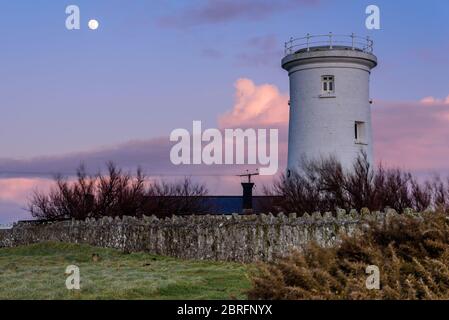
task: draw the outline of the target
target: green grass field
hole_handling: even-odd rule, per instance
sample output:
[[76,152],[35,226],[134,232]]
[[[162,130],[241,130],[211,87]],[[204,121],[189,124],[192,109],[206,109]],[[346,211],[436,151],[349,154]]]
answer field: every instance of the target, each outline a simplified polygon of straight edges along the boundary
[[[183,260],[140,253],[125,254],[116,250],[92,247],[87,245],[63,244],[48,243],[12,248],[0,249],[0,299],[234,299],[246,299],[245,292],[250,285],[247,275],[247,266],[242,264],[221,262]],[[77,265],[80,269],[81,289],[69,291],[65,285],[66,277],[65,270],[68,265]],[[94,262],[91,256],[95,253],[100,256],[99,261]]]

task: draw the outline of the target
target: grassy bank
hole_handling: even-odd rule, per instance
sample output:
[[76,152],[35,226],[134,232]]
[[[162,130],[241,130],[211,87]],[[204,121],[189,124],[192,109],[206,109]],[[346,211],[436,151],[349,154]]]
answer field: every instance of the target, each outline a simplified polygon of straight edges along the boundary
[[[246,298],[244,291],[248,289],[250,284],[246,276],[247,267],[241,264],[220,262],[202,261],[189,261],[140,253],[126,254],[116,250],[92,247],[84,245],[47,243],[14,248],[0,249],[0,299],[217,299]],[[81,291],[70,291],[66,289],[65,283],[66,277],[65,270],[68,265],[76,265],[80,268],[81,284]],[[94,262],[92,258],[92,254],[98,254],[100,259]]]
[[388,223],[371,222],[364,232],[357,232],[343,237],[339,246],[322,248],[311,242],[301,253],[296,252],[273,263],[258,265],[252,277],[253,283],[252,289],[247,293],[250,299],[313,300],[346,299],[369,300],[373,299],[386,300],[449,300],[449,214],[444,212],[426,212],[418,214],[398,215],[388,218]]

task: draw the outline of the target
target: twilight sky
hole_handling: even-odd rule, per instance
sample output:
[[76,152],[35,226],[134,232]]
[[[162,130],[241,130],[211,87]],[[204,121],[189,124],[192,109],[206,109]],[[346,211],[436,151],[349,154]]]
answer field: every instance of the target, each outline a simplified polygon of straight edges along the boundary
[[[275,127],[281,129],[280,162],[285,164],[288,87],[288,75],[280,67],[283,44],[290,37],[328,33],[370,35],[375,41],[374,52],[380,61],[371,78],[371,89],[376,161],[420,173],[449,173],[449,2],[441,0],[418,1],[270,0],[196,0],[182,1],[56,0],[0,2],[0,75],[0,223],[26,218],[26,213],[21,209],[33,188],[49,188],[51,175],[59,171],[69,176],[80,162],[97,171],[107,159],[129,169],[140,165],[152,176],[192,175],[207,182],[212,194],[240,194],[239,180],[231,176],[242,171],[245,167],[213,168],[175,168],[169,164],[169,134],[175,127],[191,130],[192,120],[202,120],[204,127]],[[81,12],[81,30],[69,31],[65,28],[65,7],[71,4],[79,5]],[[365,28],[365,7],[370,4],[379,5],[381,12],[381,30],[370,31]],[[88,19],[97,19],[101,25],[97,31],[87,29]]]

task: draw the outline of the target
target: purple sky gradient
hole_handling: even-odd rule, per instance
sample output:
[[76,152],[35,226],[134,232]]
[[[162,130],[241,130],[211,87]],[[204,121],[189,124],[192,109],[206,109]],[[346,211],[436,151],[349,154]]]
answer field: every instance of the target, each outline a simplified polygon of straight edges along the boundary
[[[283,44],[290,36],[302,36],[307,33],[323,34],[329,32],[348,34],[352,32],[373,37],[379,64],[371,77],[371,95],[374,100],[373,113],[376,159],[420,173],[432,172],[447,173],[449,112],[449,66],[449,1],[375,1],[381,10],[381,31],[371,31],[364,29],[365,9],[372,1],[288,0],[147,1],[91,0],[73,0],[81,9],[82,30],[70,32],[64,28],[66,3],[48,0],[34,1],[7,1],[1,4],[0,34],[2,41],[0,56],[0,175],[0,222],[14,220],[26,200],[26,195],[41,182],[47,188],[47,179],[57,172],[69,174],[83,161],[93,171],[99,171],[106,160],[113,160],[122,166],[131,169],[141,165],[151,175],[199,175],[198,179],[207,179],[213,193],[240,194],[240,185],[233,175],[242,171],[243,167],[212,168],[204,167],[175,168],[169,164],[169,133],[176,128],[191,128],[192,120],[202,120],[205,127],[219,127],[231,123],[257,127],[285,126],[287,120],[283,102],[287,98],[288,76],[280,67]],[[242,114],[232,112],[239,103],[236,96],[243,89],[236,84],[240,79],[248,79],[256,88],[256,94],[248,96],[247,110]],[[87,21],[92,18],[99,19],[100,28],[94,32],[87,29]],[[285,163],[285,133],[282,137],[281,163]],[[264,109],[263,114],[254,117],[253,107]],[[269,119],[282,119],[280,123],[272,123]]]

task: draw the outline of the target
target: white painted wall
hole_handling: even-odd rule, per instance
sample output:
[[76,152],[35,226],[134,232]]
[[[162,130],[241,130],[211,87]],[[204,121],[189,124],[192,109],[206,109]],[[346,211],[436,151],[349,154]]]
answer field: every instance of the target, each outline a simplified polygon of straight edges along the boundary
[[[341,162],[344,168],[351,168],[354,160],[362,149],[366,152],[371,163],[373,163],[373,147],[371,129],[371,117],[369,87],[370,70],[377,65],[377,60],[374,55],[357,51],[337,49],[329,50],[298,53],[287,56],[283,60],[283,67],[289,71],[290,83],[290,110],[289,135],[288,168],[295,170],[299,169],[301,158],[314,159],[323,156],[335,155]],[[330,97],[322,97],[322,75],[333,75],[335,79],[335,93]],[[354,126],[356,121],[365,122],[365,144],[358,144],[355,139]]]

